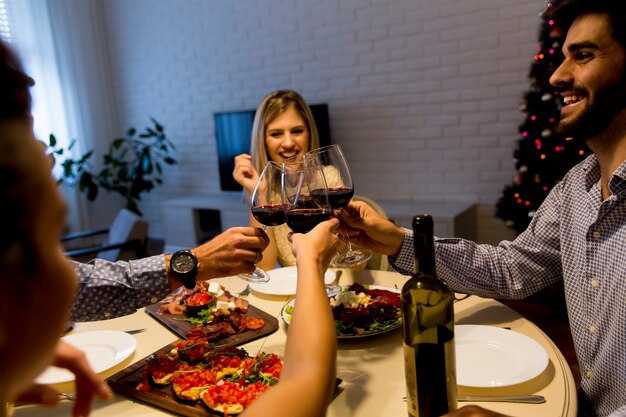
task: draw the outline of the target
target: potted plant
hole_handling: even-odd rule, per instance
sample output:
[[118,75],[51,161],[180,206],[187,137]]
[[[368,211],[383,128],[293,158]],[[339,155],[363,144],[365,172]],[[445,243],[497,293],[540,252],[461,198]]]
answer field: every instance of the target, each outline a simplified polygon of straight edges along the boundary
[[55,136],[51,134],[49,138],[48,153],[55,161],[61,157],[66,157],[60,163],[62,169],[58,182],[78,187],[79,191],[85,194],[90,202],[97,198],[100,188],[120,194],[125,200],[126,208],[141,215],[138,205],[142,193],[148,192],[158,185],[162,184],[163,166],[168,165],[174,165],[178,162],[171,154],[175,147],[165,134],[163,126],[151,117],[152,125],[145,128],[144,132],[139,132],[131,126],[124,137],[114,139],[111,143],[108,152],[103,156],[102,167],[97,173],[91,162],[93,155],[93,149],[87,152],[77,159],[70,157],[69,153],[77,141],[72,140],[67,150],[59,146]]

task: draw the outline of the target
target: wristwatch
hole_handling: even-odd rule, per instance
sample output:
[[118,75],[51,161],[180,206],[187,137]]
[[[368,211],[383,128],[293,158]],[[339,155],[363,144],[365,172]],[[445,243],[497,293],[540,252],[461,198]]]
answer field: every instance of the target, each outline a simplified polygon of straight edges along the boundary
[[170,270],[178,280],[180,280],[186,288],[193,289],[196,284],[196,280],[198,260],[196,256],[189,250],[179,250],[173,254],[170,260]]

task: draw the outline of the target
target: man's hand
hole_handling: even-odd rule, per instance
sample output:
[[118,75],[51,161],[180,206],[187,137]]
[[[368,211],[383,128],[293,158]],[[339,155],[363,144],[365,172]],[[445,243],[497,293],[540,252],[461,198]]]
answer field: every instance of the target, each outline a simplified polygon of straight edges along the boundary
[[[90,414],[94,398],[98,398],[108,400],[113,396],[111,390],[101,377],[94,373],[87,361],[85,354],[78,349],[62,341],[59,341],[56,348],[54,358],[53,365],[59,367],[67,369],[75,374],[76,382],[76,402],[74,403],[72,415],[75,417],[85,417]],[[34,384],[20,395],[16,402],[21,403],[30,403],[53,406],[58,404],[59,401],[58,392],[49,386]]]
[[347,228],[348,234],[352,243],[381,254],[396,256],[399,251],[404,239],[404,229],[379,215],[376,211],[364,202],[356,201],[343,208],[339,215],[343,223]]
[[473,405],[468,405],[446,414],[441,417],[506,417],[508,416],[489,410],[485,409],[481,407]]
[[207,280],[213,278],[235,275],[241,273],[254,271],[256,262],[262,259],[262,253],[269,244],[269,237],[262,229],[254,227],[235,227],[229,229],[202,245],[192,249],[199,261],[197,280]]

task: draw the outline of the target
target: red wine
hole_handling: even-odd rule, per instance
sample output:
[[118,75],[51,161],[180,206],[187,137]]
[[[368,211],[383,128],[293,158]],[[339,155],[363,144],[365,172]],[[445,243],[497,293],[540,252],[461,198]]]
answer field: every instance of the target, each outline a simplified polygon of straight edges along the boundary
[[[354,188],[342,187],[338,187],[334,188],[327,188],[326,191],[328,195],[329,202],[332,210],[337,210],[342,208],[346,206],[349,202],[353,196],[354,192]],[[318,196],[323,195],[324,191],[323,189],[317,189],[311,191],[311,195],[314,199]]]
[[318,208],[321,206],[318,204],[316,204],[316,200],[313,199],[310,194],[301,194],[296,201],[296,196],[290,196],[289,198],[290,204],[286,205],[295,208]]
[[415,260],[415,273],[404,285],[401,292],[401,299],[403,319],[403,348],[404,352],[408,415],[412,417],[440,416],[457,408],[454,329],[453,294],[446,284],[436,275],[435,255],[432,217],[428,215],[416,215],[413,220]]
[[281,204],[269,204],[267,205],[256,206],[251,209],[251,211],[256,220],[263,224],[267,226],[277,226],[282,224],[286,222],[285,215],[285,205]]
[[293,232],[298,233],[307,233],[322,221],[329,220],[331,217],[331,211],[326,209],[318,208],[297,208],[286,211],[286,222]]

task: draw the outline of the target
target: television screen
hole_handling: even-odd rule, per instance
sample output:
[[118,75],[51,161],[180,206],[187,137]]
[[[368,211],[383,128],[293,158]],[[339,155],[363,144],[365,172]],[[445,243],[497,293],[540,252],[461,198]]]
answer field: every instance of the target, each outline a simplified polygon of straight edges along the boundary
[[[241,153],[249,153],[255,110],[244,110],[246,111],[223,112],[214,114],[215,128],[215,135],[217,144],[220,184],[222,191],[241,191],[242,187],[233,179],[232,174],[234,167],[234,158]],[[328,106],[324,104],[309,105],[314,117],[320,140],[320,146],[325,146],[331,144],[330,135],[330,129],[328,111]]]

